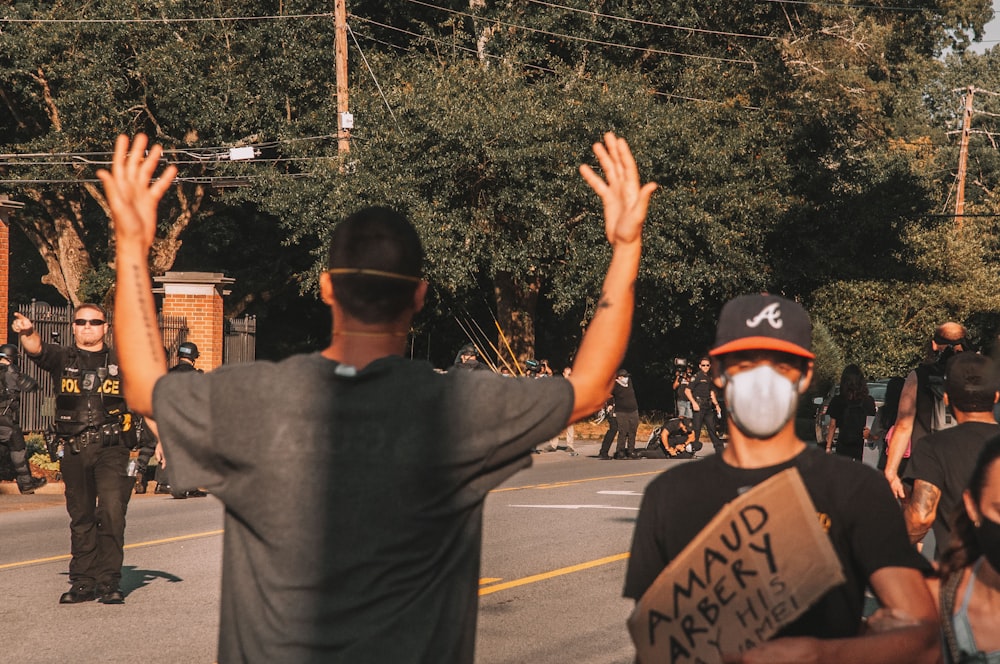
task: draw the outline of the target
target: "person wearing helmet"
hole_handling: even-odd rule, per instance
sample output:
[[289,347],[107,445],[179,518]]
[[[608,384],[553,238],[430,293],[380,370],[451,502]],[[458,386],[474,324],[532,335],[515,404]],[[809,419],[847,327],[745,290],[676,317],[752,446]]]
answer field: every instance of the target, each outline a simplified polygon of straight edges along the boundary
[[479,352],[474,344],[468,343],[463,346],[459,351],[456,357],[453,365],[448,372],[460,370],[483,370],[489,368],[479,360]]
[[[157,466],[155,478],[157,483],[154,493],[159,494],[169,494],[176,499],[184,499],[190,497],[206,497],[206,492],[200,490],[182,491],[174,489],[170,484],[168,469],[161,465]],[[192,342],[184,342],[180,343],[177,350],[178,362],[174,367],[170,368],[168,372],[195,372],[202,373],[202,370],[196,368],[195,363],[200,354],[197,345]]]
[[192,342],[182,342],[178,347],[177,353],[178,357],[178,364],[173,367],[170,371],[189,371],[196,370],[195,363],[200,354],[197,345]]
[[21,393],[36,391],[37,383],[34,379],[20,371],[17,364],[18,348],[12,344],[5,344],[0,347],[0,443],[7,447],[16,476],[16,480],[20,494],[30,494],[47,483],[45,477],[32,477],[26,455],[26,443],[19,422]]

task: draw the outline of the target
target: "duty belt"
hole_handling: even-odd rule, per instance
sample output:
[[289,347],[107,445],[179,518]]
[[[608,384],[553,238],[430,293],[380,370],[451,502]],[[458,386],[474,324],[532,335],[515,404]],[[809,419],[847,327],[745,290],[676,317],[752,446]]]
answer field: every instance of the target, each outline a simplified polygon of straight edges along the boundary
[[89,428],[78,434],[65,439],[66,445],[75,454],[92,444],[99,444],[103,447],[110,447],[121,443],[121,426],[116,423],[104,425],[98,429],[93,428]]

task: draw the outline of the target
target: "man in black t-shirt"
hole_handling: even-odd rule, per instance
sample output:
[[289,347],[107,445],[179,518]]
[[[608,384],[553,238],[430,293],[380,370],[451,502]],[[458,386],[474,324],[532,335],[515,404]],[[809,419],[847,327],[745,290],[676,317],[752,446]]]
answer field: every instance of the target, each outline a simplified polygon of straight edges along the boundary
[[699,362],[699,371],[692,378],[686,390],[686,394],[693,410],[693,427],[695,435],[694,441],[699,442],[702,426],[706,426],[716,454],[720,454],[724,448],[724,444],[717,432],[717,415],[722,413],[712,385],[712,380],[709,374],[711,365],[709,357],[703,357]]
[[1000,433],[992,410],[999,396],[995,363],[988,357],[972,353],[961,353],[950,360],[946,367],[945,398],[950,405],[958,424],[954,427],[934,433],[915,442],[903,479],[913,484],[913,493],[903,512],[911,542],[920,542],[932,526],[937,548],[935,557],[940,558],[951,536],[951,520],[962,503],[962,493],[968,486],[975,463],[985,443]]
[[[822,661],[901,663],[933,661],[938,657],[937,612],[922,575],[929,565],[908,542],[902,518],[889,489],[878,473],[864,465],[826,455],[796,437],[794,416],[800,395],[806,392],[812,377],[811,326],[807,312],[797,303],[772,295],[749,295],[728,302],[721,313],[713,351],[715,381],[725,389],[730,443],[722,453],[700,462],[682,464],[657,477],[646,489],[638,517],[625,580],[624,595],[639,601],[667,565],[676,558],[725,505],[746,490],[788,468],[797,467],[843,569],[847,581],[834,588],[769,641],[726,661],[779,662]],[[895,619],[895,628],[861,635],[865,587],[870,585],[886,611]],[[731,658],[740,653],[722,653]]]

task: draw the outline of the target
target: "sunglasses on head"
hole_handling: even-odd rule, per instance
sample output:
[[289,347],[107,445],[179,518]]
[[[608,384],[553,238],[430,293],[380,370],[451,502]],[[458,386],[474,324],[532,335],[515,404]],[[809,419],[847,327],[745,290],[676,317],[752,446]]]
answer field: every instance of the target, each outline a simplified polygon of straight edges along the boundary
[[84,326],[88,325],[93,326],[98,326],[106,324],[106,321],[102,319],[86,319],[78,318],[73,321],[75,326]]

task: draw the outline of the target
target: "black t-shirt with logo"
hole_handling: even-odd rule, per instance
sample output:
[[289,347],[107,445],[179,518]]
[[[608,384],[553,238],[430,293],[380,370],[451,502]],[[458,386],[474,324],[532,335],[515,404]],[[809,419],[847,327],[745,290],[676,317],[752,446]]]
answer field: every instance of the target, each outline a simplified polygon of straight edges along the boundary
[[928,571],[929,563],[910,545],[901,512],[884,478],[871,468],[842,457],[831,456],[816,448],[807,447],[804,451],[784,464],[758,469],[741,469],[729,465],[718,455],[672,468],[652,481],[645,491],[637,521],[626,576],[624,596],[639,600],[660,573],[711,520],[725,504],[747,489],[788,468],[798,469],[841,563],[847,582],[829,591],[811,608],[776,636],[857,637],[861,626],[865,586],[873,572],[886,567],[905,567]]

